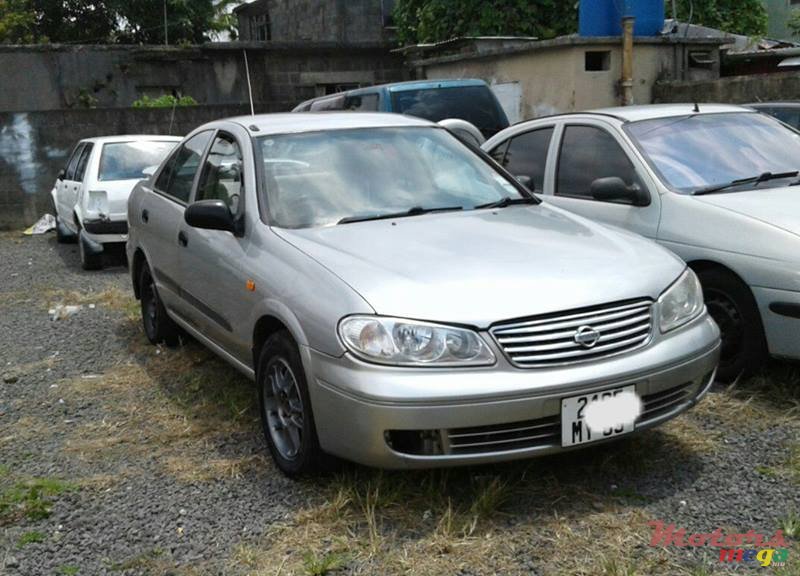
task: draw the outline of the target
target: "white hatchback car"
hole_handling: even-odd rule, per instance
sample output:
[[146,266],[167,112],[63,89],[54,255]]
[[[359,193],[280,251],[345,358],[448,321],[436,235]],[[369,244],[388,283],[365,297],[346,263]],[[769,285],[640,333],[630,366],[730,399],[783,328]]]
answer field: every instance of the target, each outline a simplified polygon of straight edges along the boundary
[[65,168],[61,171],[51,192],[56,214],[57,225],[56,229],[58,241],[63,243],[78,240],[83,268],[88,270],[102,268],[104,244],[125,243],[128,235],[127,202],[134,185],[140,180],[149,176],[182,138],[173,136],[135,136],[125,135],[81,140],[74,149]]
[[591,219],[633,231],[657,241],[683,258],[700,277],[709,311],[722,330],[722,351],[718,379],[728,382],[760,366],[767,355],[800,360],[800,133],[778,121],[747,108],[710,104],[672,104],[608,109],[547,117],[517,124],[491,138],[482,147],[529,188],[541,194],[544,201]]

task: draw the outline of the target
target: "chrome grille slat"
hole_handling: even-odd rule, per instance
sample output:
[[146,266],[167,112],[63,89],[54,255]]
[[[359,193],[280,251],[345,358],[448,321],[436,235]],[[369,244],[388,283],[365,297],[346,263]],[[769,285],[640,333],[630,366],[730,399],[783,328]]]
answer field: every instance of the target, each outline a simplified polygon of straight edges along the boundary
[[[503,323],[492,327],[491,333],[511,363],[520,367],[544,367],[593,360],[630,351],[646,344],[650,339],[653,324],[651,300],[643,299],[638,301],[618,303],[586,309]],[[579,330],[587,326],[597,332],[594,346],[589,346],[592,342],[581,344],[576,337]]]
[[[537,325],[516,325],[516,327],[509,329],[503,329],[503,333],[507,334],[522,333],[540,333],[564,328],[579,327],[586,324],[599,323],[617,319],[627,317],[631,314],[631,310],[627,310],[608,314],[574,317],[574,319],[566,320],[559,318],[555,319],[557,323],[543,325],[540,323]],[[649,305],[646,307],[640,307],[634,310],[637,314],[649,309]]]
[[[574,341],[554,344],[531,346],[520,346],[508,347],[504,350],[511,354],[525,352],[543,352],[566,349],[571,350],[575,350],[575,342]],[[598,341],[600,343],[613,341],[646,332],[649,334],[649,325],[646,325],[620,332],[602,335]]]
[[539,440],[556,436],[557,432],[549,432],[535,435],[498,440],[494,440],[482,442],[462,443],[451,443],[451,449],[461,449],[481,447],[505,445],[519,443],[527,443],[535,440]]
[[[543,342],[568,338],[571,340],[575,332],[574,330],[568,330],[554,333],[550,333],[534,336],[504,337],[498,337],[498,341],[502,344],[509,344],[526,343]],[[626,327],[638,323],[647,321],[650,317],[648,313],[624,320],[605,325],[605,330],[613,330]]]
[[517,428],[503,429],[485,431],[466,433],[450,433],[449,436],[450,440],[457,439],[467,439],[475,437],[487,436],[530,431],[540,429],[555,428],[559,427],[559,423],[547,423],[531,426],[521,427]]

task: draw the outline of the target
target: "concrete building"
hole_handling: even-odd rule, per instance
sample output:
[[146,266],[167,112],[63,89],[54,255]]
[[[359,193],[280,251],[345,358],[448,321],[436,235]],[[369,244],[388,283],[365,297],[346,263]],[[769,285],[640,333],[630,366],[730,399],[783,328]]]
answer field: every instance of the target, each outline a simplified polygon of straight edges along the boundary
[[233,11],[238,16],[240,40],[252,42],[333,42],[346,45],[389,44],[395,40],[392,16],[395,0],[256,0],[238,7]]
[[762,0],[768,13],[768,37],[773,39],[788,40],[796,39],[788,28],[787,24],[794,10],[800,10],[800,0]]
[[[403,49],[419,78],[482,78],[492,85],[512,122],[551,114],[619,105],[621,100],[622,44],[619,37],[591,37],[567,36],[549,40],[494,38],[471,38]],[[652,102],[653,88],[658,80],[701,80],[718,78],[720,73],[720,47],[728,42],[724,37],[690,37],[674,36],[636,38],[634,52],[634,103],[647,104]]]

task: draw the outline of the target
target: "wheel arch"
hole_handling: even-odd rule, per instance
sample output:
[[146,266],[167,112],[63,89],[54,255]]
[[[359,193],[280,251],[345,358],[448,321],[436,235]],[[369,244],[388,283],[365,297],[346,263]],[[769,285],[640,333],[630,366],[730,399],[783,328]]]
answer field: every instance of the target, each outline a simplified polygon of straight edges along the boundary
[[141,296],[141,288],[139,284],[139,280],[142,268],[147,263],[147,259],[142,249],[137,247],[136,251],[135,251],[131,265],[132,284],[135,298],[139,300]]
[[263,314],[254,325],[252,339],[252,348],[253,364],[254,368],[258,366],[259,354],[265,342],[273,335],[279,332],[284,331],[288,333],[297,344],[298,339],[286,323],[276,315],[272,314]]

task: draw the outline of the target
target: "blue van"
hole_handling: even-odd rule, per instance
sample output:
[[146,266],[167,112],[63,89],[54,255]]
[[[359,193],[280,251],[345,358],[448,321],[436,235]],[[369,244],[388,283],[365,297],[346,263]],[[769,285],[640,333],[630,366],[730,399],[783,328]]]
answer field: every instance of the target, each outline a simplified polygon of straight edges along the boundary
[[464,120],[476,126],[487,139],[510,125],[506,115],[494,94],[484,81],[476,79],[461,79],[457,80],[434,80],[414,81],[381,85],[347,91],[306,101],[295,108],[293,112],[349,110],[367,112],[390,112],[410,115],[436,122],[452,118]]

